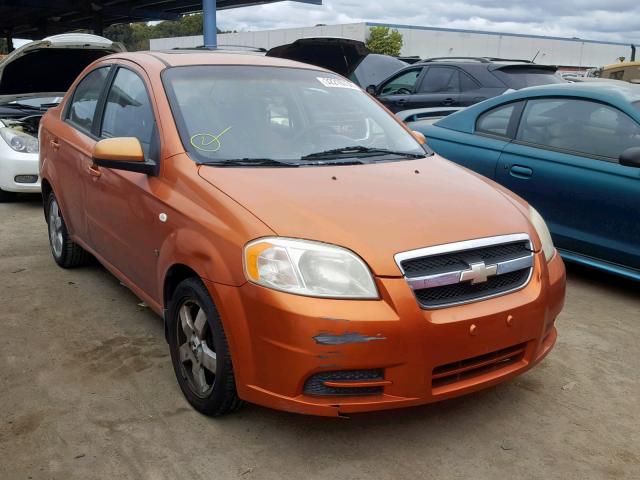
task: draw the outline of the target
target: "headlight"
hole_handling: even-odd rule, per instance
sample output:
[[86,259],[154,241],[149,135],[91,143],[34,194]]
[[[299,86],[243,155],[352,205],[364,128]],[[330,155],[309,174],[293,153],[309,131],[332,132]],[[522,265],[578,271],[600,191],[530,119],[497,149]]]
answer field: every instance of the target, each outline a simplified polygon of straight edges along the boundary
[[296,294],[319,297],[373,299],[378,298],[378,293],[371,273],[364,261],[352,252],[342,247],[312,241],[272,237],[255,240],[246,245],[244,252],[244,261],[245,273],[249,281],[270,288]]
[[24,153],[39,153],[39,146],[38,139],[31,135],[9,127],[0,128],[0,135],[13,150]]
[[530,206],[530,219],[537,232],[538,235],[542,243],[542,249],[547,261],[551,260],[555,252],[555,248],[548,228],[544,220],[538,212],[534,208]]

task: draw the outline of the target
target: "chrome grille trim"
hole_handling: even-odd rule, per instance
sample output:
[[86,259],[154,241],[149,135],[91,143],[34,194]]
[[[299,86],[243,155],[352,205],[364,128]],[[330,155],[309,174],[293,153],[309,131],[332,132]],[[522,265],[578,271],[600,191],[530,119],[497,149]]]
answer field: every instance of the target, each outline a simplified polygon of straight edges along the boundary
[[[433,306],[425,305],[418,301],[421,307],[427,309],[442,308],[485,300],[491,298],[512,293],[525,287],[530,281],[533,271],[535,253],[529,234],[520,233],[470,240],[422,248],[396,254],[394,258],[410,288],[414,291],[422,290],[468,282],[477,267],[481,267],[483,272],[493,277],[529,268],[528,276],[525,281],[512,289],[494,294],[490,294],[463,301],[453,301],[449,303]],[[410,260],[446,254],[464,253],[465,251],[507,244],[516,242],[528,242],[529,254],[524,256],[497,262],[486,265],[483,261],[478,264],[468,264],[469,268],[463,270],[459,268],[446,272],[416,277],[408,276],[403,267],[403,262]]]

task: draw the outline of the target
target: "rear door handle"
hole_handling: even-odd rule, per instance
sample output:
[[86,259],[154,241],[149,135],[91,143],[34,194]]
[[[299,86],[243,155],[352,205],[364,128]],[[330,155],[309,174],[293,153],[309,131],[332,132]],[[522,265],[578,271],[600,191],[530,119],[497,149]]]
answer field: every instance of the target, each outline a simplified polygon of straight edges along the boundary
[[406,99],[400,99],[396,101],[396,104],[401,105],[406,105],[407,101]]
[[532,177],[533,173],[532,169],[528,167],[517,165],[513,165],[510,170],[510,174],[515,177],[528,179],[528,178]]
[[102,174],[99,168],[99,167],[93,165],[88,167],[87,172],[88,174],[96,179],[101,177]]
[[54,150],[58,150],[60,146],[59,142],[56,140],[52,140],[54,139],[50,140],[50,144]]
[[442,101],[442,105],[447,106],[452,105],[456,103],[456,100],[453,98],[447,98]]

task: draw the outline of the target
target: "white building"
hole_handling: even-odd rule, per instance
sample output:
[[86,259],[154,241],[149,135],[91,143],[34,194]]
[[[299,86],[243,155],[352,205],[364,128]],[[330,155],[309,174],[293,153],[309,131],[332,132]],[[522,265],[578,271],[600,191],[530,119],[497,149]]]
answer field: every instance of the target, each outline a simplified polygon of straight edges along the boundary
[[[617,62],[620,56],[630,60],[631,50],[630,44],[579,39],[452,29],[375,23],[356,23],[350,24],[332,25],[222,34],[218,34],[218,44],[223,45],[239,45],[265,48],[267,49],[303,38],[326,36],[350,38],[365,41],[370,28],[374,26],[385,26],[398,29],[403,36],[404,43],[402,51],[402,56],[416,56],[423,58],[446,56],[479,56],[518,59],[535,59],[536,63],[572,67],[596,67]],[[151,50],[193,47],[203,45],[203,36],[191,36],[171,38],[151,39]]]

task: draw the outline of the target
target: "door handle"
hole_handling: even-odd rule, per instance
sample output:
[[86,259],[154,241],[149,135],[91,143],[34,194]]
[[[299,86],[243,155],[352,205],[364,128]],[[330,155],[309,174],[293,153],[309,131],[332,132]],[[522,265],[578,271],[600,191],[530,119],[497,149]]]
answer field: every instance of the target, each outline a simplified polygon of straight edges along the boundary
[[102,174],[98,166],[93,165],[88,167],[87,172],[88,174],[96,179],[101,177]]
[[513,165],[510,170],[510,174],[515,177],[527,179],[531,177],[532,177],[533,173],[532,169],[528,167],[517,165]]
[[59,142],[56,140],[52,139],[51,141],[50,139],[50,144],[54,150],[58,150],[60,146]]
[[452,105],[456,103],[456,100],[453,98],[447,98],[442,101],[442,105],[447,106],[448,106]]
[[396,104],[401,105],[405,105],[407,102],[407,100],[405,99],[400,99],[396,101]]

